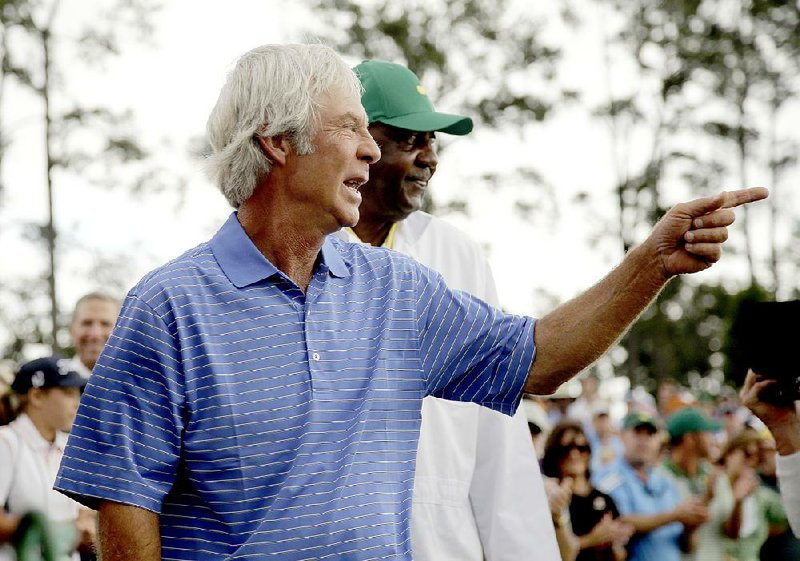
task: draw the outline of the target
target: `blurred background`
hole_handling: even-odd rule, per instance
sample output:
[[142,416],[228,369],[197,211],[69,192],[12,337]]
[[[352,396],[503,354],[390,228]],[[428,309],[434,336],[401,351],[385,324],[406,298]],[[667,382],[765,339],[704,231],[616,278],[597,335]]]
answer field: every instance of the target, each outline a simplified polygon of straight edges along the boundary
[[265,0],[31,0],[0,3],[0,357],[18,363],[52,348],[70,353],[67,327],[76,298],[97,288],[121,297],[144,273],[212,236],[231,210],[203,174],[205,121],[235,57],[263,43],[321,41],[338,49],[353,65],[368,57],[405,63],[420,76],[438,110],[471,114],[477,129],[465,139],[441,137],[439,169],[431,185],[430,209],[458,226],[485,247],[494,269],[503,305],[509,311],[537,316],[589,286],[645,236],[656,219],[675,202],[743,186],[768,185],[771,198],[739,213],[723,262],[706,273],[674,280],[617,347],[591,369],[606,393],[624,393],[636,385],[653,392],[660,381],[671,379],[695,392],[719,395],[725,382],[735,383],[742,372],[735,342],[737,310],[743,300],[797,299],[800,289],[800,199],[797,155],[800,142],[800,6],[797,2],[750,0],[552,0],[545,2],[502,0],[296,0],[292,2]]

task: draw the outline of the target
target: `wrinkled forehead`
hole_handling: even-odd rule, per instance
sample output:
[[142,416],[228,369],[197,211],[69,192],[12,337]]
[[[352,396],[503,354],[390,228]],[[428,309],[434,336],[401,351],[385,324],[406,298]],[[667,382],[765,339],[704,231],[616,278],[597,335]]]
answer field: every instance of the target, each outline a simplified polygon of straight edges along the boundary
[[353,123],[363,126],[367,126],[367,115],[361,103],[359,94],[348,89],[335,87],[330,90],[322,92],[314,97],[313,101],[317,123],[326,122],[324,123],[347,125]]

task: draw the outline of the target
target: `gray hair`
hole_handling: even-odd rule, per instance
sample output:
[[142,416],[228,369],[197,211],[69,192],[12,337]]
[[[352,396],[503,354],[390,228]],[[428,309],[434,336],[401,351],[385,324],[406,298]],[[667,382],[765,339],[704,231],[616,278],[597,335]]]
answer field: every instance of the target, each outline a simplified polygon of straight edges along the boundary
[[71,322],[74,323],[77,316],[77,312],[81,304],[88,301],[98,300],[110,303],[118,310],[121,308],[121,301],[117,298],[105,292],[99,291],[92,291],[81,296],[76,302],[73,310]]
[[239,58],[234,68],[229,74],[207,123],[207,135],[212,151],[207,163],[207,170],[211,178],[231,205],[236,209],[252,195],[258,181],[270,173],[271,163],[260,148],[256,138],[286,135],[298,154],[310,154],[313,150],[312,140],[316,133],[320,108],[319,99],[322,94],[334,91],[347,95],[353,93],[360,96],[362,90],[360,82],[353,72],[337,53],[324,45],[267,45],[254,49]]

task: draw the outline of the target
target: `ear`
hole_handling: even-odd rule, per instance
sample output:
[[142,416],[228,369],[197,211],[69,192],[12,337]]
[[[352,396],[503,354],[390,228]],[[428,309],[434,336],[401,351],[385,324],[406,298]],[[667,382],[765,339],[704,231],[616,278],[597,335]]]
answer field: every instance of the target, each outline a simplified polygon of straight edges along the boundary
[[270,162],[274,165],[285,165],[288,155],[293,148],[286,135],[277,135],[269,137],[257,136],[256,140],[261,150]]
[[31,388],[28,392],[27,397],[29,405],[36,407],[40,406],[45,395],[45,391],[41,388]]

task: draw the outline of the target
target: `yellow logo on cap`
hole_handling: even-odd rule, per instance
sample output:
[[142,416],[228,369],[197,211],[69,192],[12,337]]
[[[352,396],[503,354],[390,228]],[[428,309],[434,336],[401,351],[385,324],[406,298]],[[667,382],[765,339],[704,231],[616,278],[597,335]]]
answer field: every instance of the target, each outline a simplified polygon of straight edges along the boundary
[[420,95],[426,95],[426,90],[423,86],[418,84],[416,87],[416,89]]

